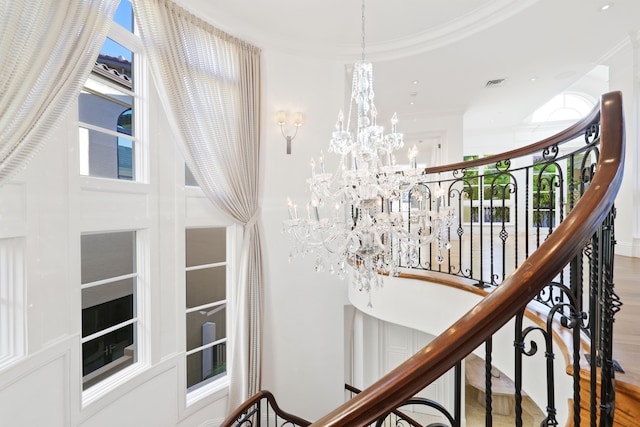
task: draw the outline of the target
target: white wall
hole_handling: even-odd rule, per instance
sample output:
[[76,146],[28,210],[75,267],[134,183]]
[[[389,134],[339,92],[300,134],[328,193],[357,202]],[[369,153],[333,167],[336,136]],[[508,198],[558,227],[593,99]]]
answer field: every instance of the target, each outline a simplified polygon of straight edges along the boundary
[[[434,114],[417,114],[399,117],[398,127],[400,132],[404,133],[405,148],[400,152],[405,152],[415,144],[418,150],[417,161],[418,165],[428,167],[458,162],[463,160],[463,113]],[[406,162],[407,156],[399,154],[402,160]]]
[[638,34],[631,34],[632,42],[616,53],[608,62],[610,69],[610,90],[622,90],[624,107],[626,138],[626,154],[624,178],[615,203],[617,213],[615,225],[616,253],[627,256],[640,257],[640,216],[638,207],[640,203],[640,182],[638,140],[638,127],[639,123],[638,110],[640,79],[640,47],[638,47]]
[[[308,257],[289,262],[289,244],[282,230],[282,221],[287,219],[287,196],[303,207],[309,199],[305,181],[310,175],[310,160],[324,150],[328,172],[334,168],[338,159],[326,152],[339,108],[343,108],[344,66],[335,62],[306,58],[265,50],[263,54],[262,73],[263,211],[265,269],[265,324],[263,378],[263,388],[273,391],[279,404],[284,410],[310,420],[318,418],[342,402],[344,384],[343,373],[343,317],[347,282],[325,273],[315,273],[313,266],[315,260]],[[300,111],[304,112],[304,123],[292,145],[292,153],[287,156],[285,141],[275,120],[277,110]]]

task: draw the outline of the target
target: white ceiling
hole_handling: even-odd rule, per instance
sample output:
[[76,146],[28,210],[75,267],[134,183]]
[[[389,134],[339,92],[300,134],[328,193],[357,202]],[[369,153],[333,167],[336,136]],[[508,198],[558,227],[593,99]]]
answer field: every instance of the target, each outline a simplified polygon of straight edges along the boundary
[[[552,96],[568,87],[629,42],[631,34],[640,28],[640,0],[366,0],[366,57],[374,63],[376,103],[382,117],[396,111],[400,117],[427,117],[437,113],[463,112],[465,128],[503,127],[519,123]],[[357,0],[326,0],[313,2],[302,0],[178,0],[183,6],[224,30],[264,48],[278,49],[299,54],[335,58],[350,64],[361,58],[361,2]],[[507,79],[502,87],[485,88],[487,80]],[[605,4],[612,5],[605,12],[600,9]]]

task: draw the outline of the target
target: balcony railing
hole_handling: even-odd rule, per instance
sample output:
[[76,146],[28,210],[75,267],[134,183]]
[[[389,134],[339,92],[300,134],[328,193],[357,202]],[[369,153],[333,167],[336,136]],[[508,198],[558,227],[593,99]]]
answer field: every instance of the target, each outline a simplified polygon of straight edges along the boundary
[[[406,276],[420,270],[423,278],[444,277],[469,283],[486,290],[487,296],[464,316],[407,361],[338,408],[312,424],[319,426],[365,426],[383,418],[459,363],[471,352],[484,345],[486,385],[486,426],[492,425],[492,336],[514,318],[514,348],[500,350],[514,352],[514,425],[522,426],[522,401],[524,380],[523,363],[528,358],[543,357],[544,375],[534,374],[538,381],[545,380],[546,388],[545,417],[542,425],[558,425],[558,412],[570,418],[569,425],[614,426],[615,390],[615,363],[612,356],[613,320],[621,305],[613,285],[614,223],[615,213],[613,202],[621,182],[624,159],[624,128],[621,93],[604,94],[599,107],[587,117],[559,134],[518,150],[443,167],[427,169],[419,186],[404,198],[400,208],[410,224],[414,203],[429,203],[436,209],[435,186],[446,189],[446,201],[457,211],[457,223],[448,230],[451,247],[440,247],[436,241],[410,257],[396,250]],[[564,361],[562,368],[572,376],[573,392],[570,396],[556,395],[557,370],[553,365]],[[443,425],[460,426],[462,421],[459,409],[445,408],[454,419],[443,418]],[[462,379],[457,379],[458,394]],[[525,315],[534,322],[525,322]]]

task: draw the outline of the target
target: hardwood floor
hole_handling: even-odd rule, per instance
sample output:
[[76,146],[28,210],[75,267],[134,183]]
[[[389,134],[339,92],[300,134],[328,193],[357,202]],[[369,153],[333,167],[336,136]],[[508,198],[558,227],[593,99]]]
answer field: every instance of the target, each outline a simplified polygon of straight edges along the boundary
[[615,256],[614,277],[615,290],[623,304],[620,311],[615,315],[614,332],[613,353],[614,359],[625,369],[625,374],[615,374],[621,379],[636,385],[640,387],[640,258],[635,258],[620,256]]

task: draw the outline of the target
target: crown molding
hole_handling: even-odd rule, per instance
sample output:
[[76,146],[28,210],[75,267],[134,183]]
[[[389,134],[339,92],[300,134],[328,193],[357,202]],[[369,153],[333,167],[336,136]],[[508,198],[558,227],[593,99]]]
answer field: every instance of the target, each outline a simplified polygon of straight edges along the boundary
[[[484,5],[456,18],[420,32],[380,43],[369,43],[366,47],[367,60],[377,61],[399,59],[430,51],[469,37],[481,31],[491,27],[519,13],[537,3],[540,0],[491,0]],[[339,44],[315,43],[302,40],[277,38],[265,33],[257,34],[247,29],[247,34],[251,40],[260,40],[260,45],[300,56],[309,56],[350,61],[361,56],[361,48],[360,43],[343,43]]]

